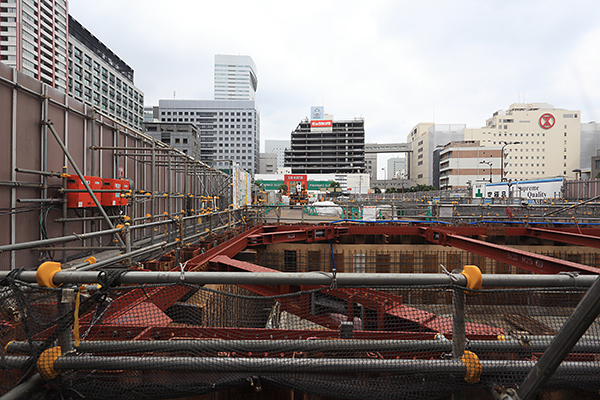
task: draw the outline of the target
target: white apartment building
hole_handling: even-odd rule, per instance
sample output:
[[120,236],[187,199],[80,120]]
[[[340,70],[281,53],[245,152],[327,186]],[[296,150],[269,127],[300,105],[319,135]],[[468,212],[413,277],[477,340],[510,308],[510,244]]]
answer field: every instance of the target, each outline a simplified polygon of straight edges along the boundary
[[479,140],[482,146],[490,147],[505,146],[504,164],[504,177],[509,180],[524,180],[539,179],[563,176],[569,178],[575,178],[574,170],[580,168],[580,136],[581,130],[580,111],[556,108],[552,105],[547,103],[515,103],[510,106],[508,110],[495,112],[483,128],[472,128],[465,131],[465,140]]
[[258,83],[256,65],[250,56],[220,55],[215,55],[214,74],[214,100],[239,100],[254,101]]
[[66,0],[0,0],[0,61],[5,64],[63,92],[67,92],[67,43],[68,9]]
[[71,16],[69,16],[69,68],[68,91],[71,96],[84,103],[94,107],[100,112],[133,129],[142,130],[142,124],[144,116],[144,94],[134,86],[134,70]]
[[196,124],[199,130],[201,144],[200,161],[204,162],[217,168],[229,168],[230,164],[229,159],[254,175],[259,172],[260,122],[260,116],[254,101],[183,100],[159,100],[158,113],[161,122],[187,122]]

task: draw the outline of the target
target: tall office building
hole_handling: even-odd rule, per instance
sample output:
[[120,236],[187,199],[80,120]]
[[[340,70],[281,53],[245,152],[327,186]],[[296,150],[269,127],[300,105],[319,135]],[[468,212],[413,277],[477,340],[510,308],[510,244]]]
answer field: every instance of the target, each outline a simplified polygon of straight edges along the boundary
[[144,116],[144,95],[134,84],[134,70],[91,33],[76,20],[69,15],[69,77],[68,91],[71,96],[95,108],[104,114],[131,128],[141,130]]
[[187,122],[196,124],[199,130],[201,146],[200,161],[204,162],[217,168],[229,168],[230,160],[253,174],[258,173],[259,169],[260,117],[254,101],[183,100],[159,100],[158,113],[161,122]]
[[349,120],[340,120],[334,121],[332,115],[323,114],[322,107],[311,107],[311,120],[307,118],[301,121],[297,127],[291,134],[291,149],[285,152],[285,167],[292,167],[292,173],[306,174],[311,173],[322,174],[337,173],[344,174],[365,172],[365,131],[363,118],[356,118]]
[[251,57],[247,56],[221,55],[216,55],[214,67],[214,100],[245,100],[254,101],[258,83],[255,64]]
[[403,157],[392,157],[387,160],[387,169],[386,171],[387,179],[391,180],[394,179],[405,179],[406,169],[406,159]]
[[61,91],[66,92],[68,73],[67,67],[68,11],[66,0],[0,0],[0,61]]

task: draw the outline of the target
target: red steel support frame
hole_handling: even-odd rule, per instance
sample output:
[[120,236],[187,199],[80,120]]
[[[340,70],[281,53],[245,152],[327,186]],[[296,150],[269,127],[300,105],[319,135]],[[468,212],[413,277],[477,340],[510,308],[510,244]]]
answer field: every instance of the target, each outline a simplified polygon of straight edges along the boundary
[[432,243],[459,248],[471,252],[537,273],[548,274],[555,274],[561,272],[578,272],[594,274],[600,274],[600,269],[577,263],[545,256],[504,246],[494,244],[453,234],[445,230],[429,228],[422,228],[422,236]]
[[475,235],[490,236],[525,236],[595,248],[600,248],[600,229],[594,228],[584,228],[580,234],[575,228],[542,229],[525,227],[483,226],[439,227],[411,225],[398,225],[369,224],[365,225],[334,226],[317,226],[302,225],[269,227],[269,232],[258,232],[249,239],[248,246],[254,246],[266,244],[302,241],[311,242],[330,239],[342,235],[405,235],[420,236],[432,243],[459,248],[468,251],[537,273],[552,274],[563,272],[575,271],[583,273],[600,274],[600,269],[573,262],[558,259],[466,237]]

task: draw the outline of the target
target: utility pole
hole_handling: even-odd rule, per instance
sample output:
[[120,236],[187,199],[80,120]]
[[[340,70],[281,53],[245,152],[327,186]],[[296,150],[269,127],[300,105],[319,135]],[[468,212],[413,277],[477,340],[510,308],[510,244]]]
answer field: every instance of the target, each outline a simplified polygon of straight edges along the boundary
[[489,182],[492,183],[492,165],[493,165],[491,161],[481,161],[480,164],[487,164],[489,167],[490,175]]
[[499,143],[504,143],[501,149],[501,180],[499,181],[503,182],[507,180],[506,179],[504,176],[504,156],[505,158],[504,148],[509,145],[517,144],[521,144],[521,142],[520,141],[510,142],[502,141]]

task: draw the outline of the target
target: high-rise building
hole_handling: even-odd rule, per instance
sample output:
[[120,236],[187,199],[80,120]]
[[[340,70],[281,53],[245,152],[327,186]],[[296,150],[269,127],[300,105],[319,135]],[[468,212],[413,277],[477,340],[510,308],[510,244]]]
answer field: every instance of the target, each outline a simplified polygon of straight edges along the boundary
[[285,151],[290,148],[290,140],[265,140],[265,146],[264,153],[275,153],[277,156],[277,168],[283,168],[285,161]]
[[254,101],[258,83],[256,65],[250,56],[216,55],[214,67],[214,100],[245,100]]
[[67,92],[67,84],[68,72],[67,68],[68,10],[66,0],[40,0],[36,1],[16,0],[0,0],[0,61],[61,91]]
[[307,118],[301,121],[291,135],[291,148],[285,154],[285,167],[292,167],[292,173],[306,174],[311,173],[323,174],[334,173],[365,173],[365,131],[363,118],[356,118],[349,120],[340,120],[334,121],[332,115],[322,114],[322,107],[313,107],[310,120]]
[[183,100],[159,100],[158,113],[161,122],[183,122],[194,123],[199,130],[201,145],[200,161],[204,162],[217,168],[229,168],[230,161],[241,166],[254,175],[259,172],[260,126],[260,116],[254,101]]
[[387,160],[387,169],[386,173],[387,175],[387,179],[405,179],[406,161],[405,157],[392,157]]
[[407,138],[408,142],[412,143],[413,152],[410,161],[411,164],[409,168],[410,174],[409,178],[419,185],[434,185],[434,169],[433,154],[437,147],[456,140],[464,140],[464,135],[465,125],[461,124],[451,125],[447,124],[419,123],[412,129]]
[[144,116],[144,95],[134,84],[134,70],[76,20],[69,15],[69,79],[68,91],[71,96],[91,106],[128,127],[141,130]]

